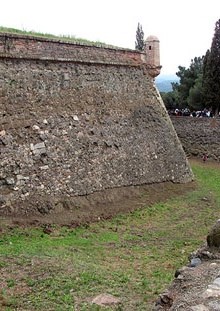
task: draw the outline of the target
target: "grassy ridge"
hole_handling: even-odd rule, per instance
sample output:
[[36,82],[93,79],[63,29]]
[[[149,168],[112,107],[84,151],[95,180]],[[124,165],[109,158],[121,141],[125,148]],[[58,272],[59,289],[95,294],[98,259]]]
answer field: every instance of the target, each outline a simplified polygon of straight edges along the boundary
[[[193,168],[198,184],[197,190],[189,193],[182,197],[141,209],[125,216],[121,215],[110,221],[99,222],[86,228],[71,229],[54,227],[50,235],[44,234],[42,228],[24,229],[26,228],[4,229],[0,239],[0,286],[1,292],[0,301],[6,310],[51,310],[63,310],[122,310],[131,311],[150,310],[153,302],[172,280],[175,270],[185,264],[189,254],[203,243],[210,227],[219,216],[220,198],[219,188],[220,184],[220,167],[213,167],[194,163]],[[121,305],[115,308],[102,308],[91,304],[91,299],[101,293],[107,293],[117,296],[121,299]]]
[[75,36],[69,35],[61,35],[59,36],[51,34],[46,33],[42,33],[33,31],[22,30],[13,28],[9,28],[1,26],[0,27],[0,33],[7,33],[16,34],[33,36],[38,37],[43,37],[49,39],[54,39],[64,41],[68,41],[76,43],[82,43],[92,45],[99,45],[109,47],[113,47],[114,49],[114,46],[98,41],[90,41],[86,39],[82,38],[76,38]]

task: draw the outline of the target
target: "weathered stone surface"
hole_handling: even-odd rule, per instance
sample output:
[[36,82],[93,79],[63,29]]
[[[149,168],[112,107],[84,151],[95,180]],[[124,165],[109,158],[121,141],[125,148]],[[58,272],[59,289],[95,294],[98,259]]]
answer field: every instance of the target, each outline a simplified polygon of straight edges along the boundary
[[[62,196],[68,199],[77,196],[87,195],[105,189],[125,186],[158,183],[170,181],[177,183],[192,181],[192,173],[181,145],[155,85],[146,68],[139,52],[126,50],[91,47],[34,38],[29,39],[21,36],[9,36],[11,50],[0,55],[0,71],[1,75],[0,86],[0,142],[0,192],[8,201],[0,213],[8,213],[13,205],[18,209],[25,201],[35,205],[38,212],[47,213],[57,206],[52,199]],[[13,178],[17,183],[15,188],[10,184],[7,189],[6,178]],[[50,207],[45,203],[45,208],[40,208],[43,198],[51,199]],[[26,176],[18,181],[15,176]],[[4,39],[0,48],[4,50]]]
[[175,129],[187,155],[196,157],[200,157],[202,160],[202,155],[205,154],[209,157],[208,158],[216,161],[220,161],[220,137],[219,133],[220,129],[220,118],[205,118],[207,117],[199,118],[187,117],[172,117],[171,119]]
[[210,232],[207,237],[207,242],[209,247],[220,247],[220,219],[219,219],[210,231]]
[[200,304],[196,306],[192,306],[191,309],[193,311],[209,311],[209,309],[205,306],[201,304]]
[[[193,253],[189,256],[190,264],[186,267],[179,269],[175,279],[170,286],[167,291],[166,291],[160,295],[153,308],[154,311],[164,310],[177,311],[175,310],[194,311],[216,311],[220,310],[220,253],[219,248],[213,247],[213,245],[209,246],[205,245]],[[200,258],[199,264],[191,265],[193,259],[197,259]],[[218,220],[211,231],[215,228],[219,226],[219,221]]]
[[200,263],[201,265],[201,259],[197,257],[193,258],[192,258],[189,265],[191,267],[195,267],[199,265]]

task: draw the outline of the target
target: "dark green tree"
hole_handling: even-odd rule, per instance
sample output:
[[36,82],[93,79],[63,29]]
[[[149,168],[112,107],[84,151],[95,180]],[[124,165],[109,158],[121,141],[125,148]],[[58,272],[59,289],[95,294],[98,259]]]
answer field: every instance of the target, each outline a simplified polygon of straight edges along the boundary
[[[204,57],[194,57],[196,58],[192,59],[189,68],[184,67],[180,66],[178,68],[179,70],[176,74],[180,79],[178,83],[173,83],[172,85],[174,92],[175,90],[176,101],[178,104],[178,108],[184,108],[192,106],[192,95],[193,91],[191,91],[192,88],[197,89],[196,84],[198,77],[202,74],[203,70],[203,63]],[[203,106],[203,102],[201,102],[201,107]],[[191,99],[190,96],[190,90],[191,92]],[[197,105],[198,107],[198,102]]]
[[135,47],[136,50],[143,51],[144,49],[144,33],[142,29],[142,27],[140,23],[139,22],[137,28],[136,32],[136,36]]
[[213,113],[217,114],[220,110],[220,19],[216,22],[215,26],[215,30],[214,35],[212,40],[211,49],[207,51],[204,61],[203,78],[203,82],[204,98],[207,104],[208,105],[213,108],[212,109]]
[[191,111],[192,110],[203,110],[203,108],[206,108],[204,100],[204,97],[202,85],[202,74],[199,74],[195,82],[194,86],[190,88],[189,95],[187,99],[188,105]]
[[175,92],[171,91],[173,92],[162,92],[160,93],[162,98],[165,105],[168,110],[175,110],[173,109],[177,108],[175,93]]

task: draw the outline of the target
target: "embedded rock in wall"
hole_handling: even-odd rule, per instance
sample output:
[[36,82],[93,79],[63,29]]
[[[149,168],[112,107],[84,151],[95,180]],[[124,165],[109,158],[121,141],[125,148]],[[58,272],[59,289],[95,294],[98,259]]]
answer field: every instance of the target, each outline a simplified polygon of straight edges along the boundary
[[158,92],[150,75],[142,53],[134,51],[78,45],[58,41],[16,36],[0,36],[0,173],[0,213],[5,214],[16,212],[28,214],[28,204],[34,204],[37,213],[41,210],[44,201],[45,214],[58,205],[60,197],[72,198],[111,188],[125,186],[165,182],[187,182],[192,180],[192,173],[180,143]]

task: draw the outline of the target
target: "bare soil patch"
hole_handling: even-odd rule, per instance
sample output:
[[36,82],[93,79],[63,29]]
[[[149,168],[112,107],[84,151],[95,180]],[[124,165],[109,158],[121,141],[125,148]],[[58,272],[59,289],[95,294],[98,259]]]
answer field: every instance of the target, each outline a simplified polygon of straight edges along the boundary
[[196,163],[198,166],[198,164],[202,167],[218,168],[219,170],[220,166],[220,162],[214,161],[213,159],[209,158],[204,162],[202,159],[202,158],[195,157],[191,157],[190,159],[190,163]]
[[[182,195],[196,188],[196,182],[184,184],[176,184],[169,182],[157,184],[125,187],[110,189],[101,192],[97,192],[87,196],[76,197],[68,200],[59,198],[58,203],[54,209],[47,209],[47,205],[51,198],[37,198],[39,207],[39,201],[43,209],[39,212],[36,208],[34,199],[32,206],[25,206],[25,202],[20,208],[17,207],[16,211],[9,214],[5,214],[1,215],[1,221],[6,225],[14,226],[15,225],[39,225],[48,224],[67,225],[72,227],[76,227],[80,225],[86,225],[90,223],[105,219],[109,219],[119,214],[128,213],[140,208],[152,205],[158,202],[163,202],[173,197]],[[19,211],[22,210],[22,217]]]

